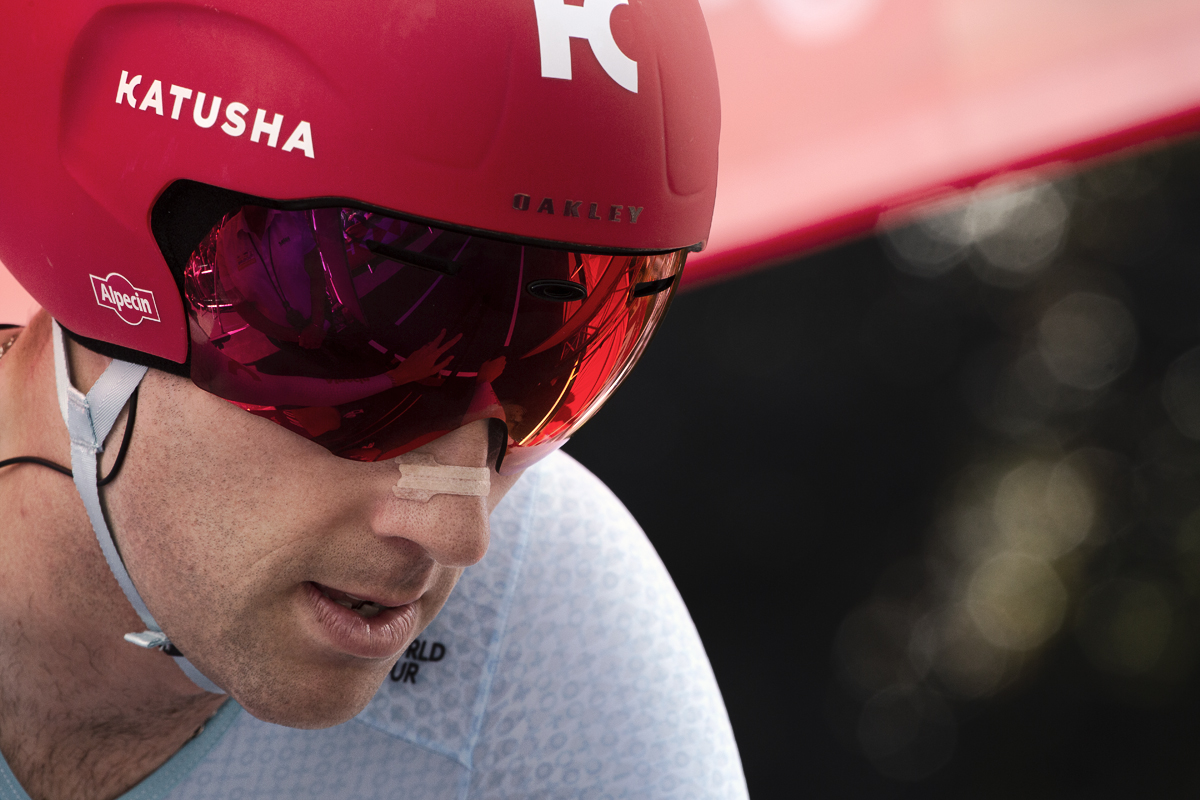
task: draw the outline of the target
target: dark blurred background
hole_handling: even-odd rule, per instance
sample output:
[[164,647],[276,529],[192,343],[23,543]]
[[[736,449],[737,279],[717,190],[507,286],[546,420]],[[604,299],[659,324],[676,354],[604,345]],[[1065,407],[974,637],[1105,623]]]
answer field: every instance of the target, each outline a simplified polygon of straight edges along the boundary
[[1071,177],[982,188],[918,222],[677,298],[666,323],[623,388],[567,447],[625,502],[654,542],[692,613],[725,697],[753,797],[958,798],[1193,797],[1200,791],[1200,193],[1200,145],[1188,141],[1123,158]]

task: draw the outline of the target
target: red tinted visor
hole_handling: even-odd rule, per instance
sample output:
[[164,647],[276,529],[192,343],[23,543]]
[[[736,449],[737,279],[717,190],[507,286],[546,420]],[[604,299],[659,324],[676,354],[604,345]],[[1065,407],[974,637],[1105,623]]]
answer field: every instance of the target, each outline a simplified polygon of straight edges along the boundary
[[685,250],[659,254],[595,254],[513,243],[352,208],[280,210],[247,204],[224,218],[202,240],[187,263],[184,279],[190,317],[191,375],[196,385],[309,439],[346,458],[369,461],[392,458],[477,419],[499,419],[509,431],[502,472],[517,472],[558,447],[597,410],[635,363],[666,310],[685,261]]

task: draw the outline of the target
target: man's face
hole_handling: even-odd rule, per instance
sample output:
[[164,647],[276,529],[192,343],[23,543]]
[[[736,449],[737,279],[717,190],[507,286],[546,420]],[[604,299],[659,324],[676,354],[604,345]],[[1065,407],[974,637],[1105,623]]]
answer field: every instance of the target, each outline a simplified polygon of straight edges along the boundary
[[[395,498],[391,490],[400,476],[395,462],[363,463],[344,460],[269,421],[253,416],[177,377],[151,370],[142,384],[134,434],[122,475],[105,492],[112,528],[131,575],[155,617],[189,659],[258,718],[295,727],[323,727],[345,721],[365,706],[406,646],[437,615],[464,568],[482,558],[488,545],[488,515],[517,478],[493,475],[489,497],[438,495],[426,503]],[[422,447],[445,465],[487,467],[487,424],[481,420]],[[335,602],[346,594],[392,607],[376,615],[370,606],[355,611]]]

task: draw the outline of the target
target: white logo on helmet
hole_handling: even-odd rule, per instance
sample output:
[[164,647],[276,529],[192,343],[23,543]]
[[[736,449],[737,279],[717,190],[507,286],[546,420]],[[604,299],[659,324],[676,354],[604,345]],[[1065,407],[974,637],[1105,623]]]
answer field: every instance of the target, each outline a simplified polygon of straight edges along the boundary
[[638,79],[637,62],[627,57],[618,47],[612,33],[610,19],[612,12],[617,5],[627,5],[629,0],[584,0],[582,6],[568,4],[561,0],[533,0],[537,19],[540,47],[542,77],[571,80],[572,76],[570,38],[582,38],[588,41],[597,60],[609,76],[622,87],[634,93],[638,92]]
[[113,272],[104,278],[94,275],[89,275],[98,305],[112,309],[125,323],[136,326],[144,320],[160,322],[160,320],[152,291],[137,288],[123,275]]
[[[221,96],[212,96],[206,105],[206,93],[202,91],[193,93],[193,89],[172,84],[168,93],[174,98],[170,113],[171,120],[179,120],[184,102],[194,99],[192,113],[193,122],[200,128],[210,128],[216,123],[222,102]],[[142,83],[142,75],[129,76],[128,71],[122,69],[115,101],[119,106],[127,102],[129,107],[142,111],[153,110],[159,117],[165,114],[162,80],[153,80],[139,103],[133,91]],[[277,147],[285,115],[276,112],[269,124],[266,120],[267,111],[259,107],[256,112],[250,135],[250,142],[259,143],[265,132],[267,147]],[[250,109],[246,104],[235,101],[225,105],[225,121],[219,128],[231,137],[240,137],[247,129],[246,116]],[[281,149],[284,153],[299,149],[307,158],[314,158],[311,124],[302,119],[294,128]]]

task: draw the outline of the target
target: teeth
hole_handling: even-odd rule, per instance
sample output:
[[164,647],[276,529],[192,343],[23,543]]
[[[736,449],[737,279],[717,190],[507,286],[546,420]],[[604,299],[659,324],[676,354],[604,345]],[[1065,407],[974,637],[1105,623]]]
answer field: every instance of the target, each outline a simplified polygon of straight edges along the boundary
[[346,608],[354,611],[364,618],[370,618],[376,616],[382,612],[385,608],[375,603],[344,592],[336,592],[339,596],[335,598],[330,595],[330,591],[325,587],[321,587],[322,594],[336,603]]

